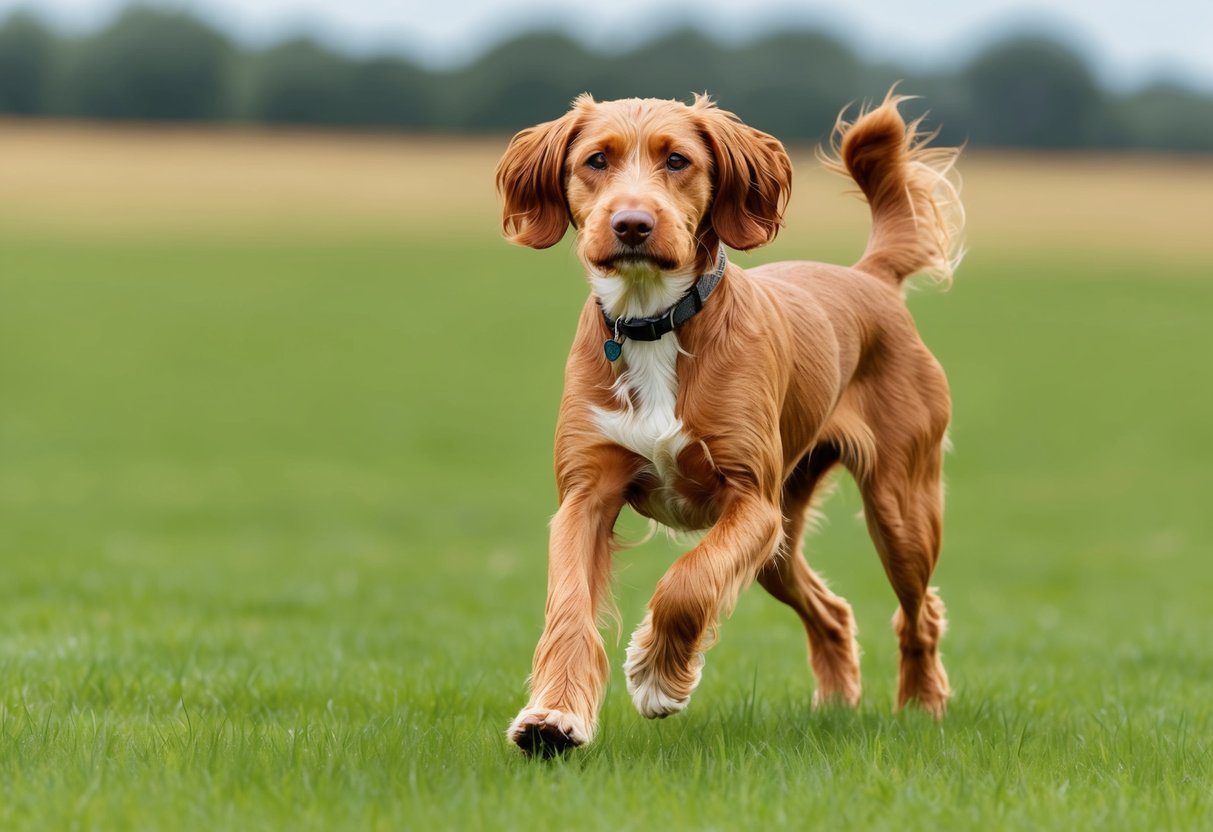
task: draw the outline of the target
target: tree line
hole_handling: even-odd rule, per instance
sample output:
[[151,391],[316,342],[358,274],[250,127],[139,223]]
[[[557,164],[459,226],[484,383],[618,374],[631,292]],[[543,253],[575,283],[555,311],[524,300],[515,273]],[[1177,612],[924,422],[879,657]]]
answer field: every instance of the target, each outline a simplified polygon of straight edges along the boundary
[[13,14],[0,25],[0,113],[109,119],[248,122],[344,126],[448,133],[454,131],[507,132],[560,115],[574,96],[585,90],[602,99],[636,96],[687,98],[692,91],[705,91],[749,122],[788,141],[817,142],[827,135],[839,110],[856,99],[879,97],[895,80],[904,79],[903,89],[920,95],[946,141],[1003,147],[1139,149],[1213,151],[1213,96],[1163,81],[1122,95],[1103,88],[1083,56],[1054,39],[1023,34],[993,44],[958,69],[925,73],[894,65],[866,63],[842,41],[818,31],[787,31],[743,45],[723,45],[694,30],[674,31],[624,54],[595,53],[560,32],[532,32],[501,43],[470,64],[444,72],[430,71],[400,56],[349,57],[303,37],[262,49],[242,48],[217,29],[185,13],[134,6],[97,32],[73,37],[59,35],[29,13]]

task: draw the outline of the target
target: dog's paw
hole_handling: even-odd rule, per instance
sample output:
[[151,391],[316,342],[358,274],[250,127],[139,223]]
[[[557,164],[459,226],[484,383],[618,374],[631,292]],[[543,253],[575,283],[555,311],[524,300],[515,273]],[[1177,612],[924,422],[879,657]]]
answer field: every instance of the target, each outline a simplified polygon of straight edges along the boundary
[[679,684],[663,676],[656,662],[652,661],[646,645],[648,638],[648,619],[637,631],[628,646],[624,666],[627,682],[627,688],[636,708],[641,715],[649,719],[664,718],[685,710],[689,703],[691,695],[700,682],[705,659],[703,653],[698,653],[683,674],[686,680]]
[[813,709],[829,707],[857,707],[863,694],[859,664],[856,658],[859,650],[853,641],[843,651],[830,653],[823,649],[818,650],[812,654],[812,664],[817,684],[812,700]]
[[816,710],[836,707],[841,708],[857,708],[861,698],[861,690],[858,685],[843,687],[823,687],[819,681],[818,688],[814,691],[811,702],[812,708]]
[[937,720],[942,720],[946,713],[948,700],[952,696],[946,673],[937,658],[923,667],[911,668],[907,670],[904,663],[900,674],[898,696],[898,709],[914,704]]
[[538,755],[548,759],[570,749],[588,744],[592,738],[592,733],[584,719],[576,714],[550,709],[529,707],[522,710],[508,728],[506,734],[507,738],[529,756]]

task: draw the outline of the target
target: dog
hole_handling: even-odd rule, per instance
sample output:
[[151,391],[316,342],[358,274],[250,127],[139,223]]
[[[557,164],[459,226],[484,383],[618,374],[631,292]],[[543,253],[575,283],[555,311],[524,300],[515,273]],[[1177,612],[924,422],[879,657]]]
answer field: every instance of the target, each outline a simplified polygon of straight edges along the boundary
[[865,252],[853,267],[782,261],[746,270],[728,262],[725,247],[748,252],[775,239],[790,193],[792,167],[783,145],[700,95],[691,104],[646,98],[601,102],[582,94],[564,117],[518,132],[495,170],[507,238],[538,250],[559,243],[571,223],[590,287],[568,360],[554,448],[559,507],[551,523],[545,622],[533,659],[529,702],[507,729],[508,738],[529,754],[551,755],[591,742],[609,670],[597,620],[609,608],[614,524],[625,504],[667,528],[707,533],[664,574],[626,651],[627,689],[641,715],[664,718],[687,708],[720,618],[731,611],[739,591],[753,580],[800,615],[817,684],[812,704],[858,704],[862,690],[852,610],[808,565],[800,549],[813,498],[836,465],[850,470],[862,493],[865,521],[899,603],[892,622],[900,647],[897,707],[913,702],[940,719],[951,692],[938,647],[945,628],[945,606],[929,583],[939,555],[942,531],[941,467],[951,412],[945,372],[922,342],[902,297],[905,278],[921,271],[949,281],[959,257],[963,213],[951,172],[959,150],[929,146],[935,136],[904,120],[898,109],[905,97],[890,92],[882,103],[836,125],[830,152],[819,153],[829,168],[853,178],[870,206],[872,228]]

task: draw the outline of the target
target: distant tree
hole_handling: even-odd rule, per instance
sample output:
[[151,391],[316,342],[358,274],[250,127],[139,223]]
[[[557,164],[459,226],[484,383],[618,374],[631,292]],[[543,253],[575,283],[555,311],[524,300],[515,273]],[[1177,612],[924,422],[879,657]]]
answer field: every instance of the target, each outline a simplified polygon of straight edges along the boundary
[[1094,77],[1083,59],[1061,44],[1045,38],[1022,36],[994,45],[963,70],[969,93],[973,142],[985,144],[1050,148],[1076,147],[1092,143],[1097,137],[1103,97]]
[[26,13],[16,13],[8,18],[0,28],[0,112],[19,114],[38,114],[46,111],[48,83],[54,58],[55,43],[49,31],[36,19]]
[[350,93],[350,120],[362,124],[409,128],[433,128],[436,117],[433,95],[436,82],[432,76],[407,61],[398,58],[380,57],[360,62],[353,68]]
[[69,110],[76,114],[101,117],[150,119],[215,119],[225,117],[229,103],[228,72],[233,50],[227,40],[212,28],[188,15],[145,8],[134,8],[122,14],[110,26],[80,42],[69,74],[67,98]]
[[739,68],[726,50],[696,29],[684,29],[675,31],[643,44],[634,50],[622,55],[610,55],[597,62],[592,74],[583,79],[588,91],[600,99],[651,97],[688,101],[695,92],[709,92],[719,96],[731,71]]
[[588,52],[582,46],[563,34],[538,32],[521,36],[490,51],[474,63],[453,73],[442,85],[443,115],[444,126],[463,128],[515,131],[538,122],[554,119],[566,111],[571,100],[580,93],[590,90],[591,81],[605,60]]
[[1112,107],[1112,117],[1121,132],[1122,144],[1133,147],[1183,151],[1213,151],[1213,99],[1174,83],[1159,83],[1118,100]]
[[956,72],[936,73],[909,72],[905,67],[889,64],[861,66],[862,88],[870,101],[881,96],[896,84],[896,92],[912,97],[900,109],[907,120],[923,116],[922,129],[937,132],[936,142],[942,145],[958,146],[970,142],[972,123],[968,89]]
[[819,141],[829,135],[839,111],[850,102],[869,96],[882,95],[885,88],[875,89],[864,82],[862,66],[852,51],[828,34],[812,31],[778,33],[763,38],[725,56],[727,72],[719,87],[718,96],[720,105],[736,112],[746,121],[787,141]]
[[355,65],[351,60],[329,51],[311,39],[297,39],[278,45],[261,54],[255,62],[252,101],[252,117],[270,122],[317,123],[349,123],[355,120]]

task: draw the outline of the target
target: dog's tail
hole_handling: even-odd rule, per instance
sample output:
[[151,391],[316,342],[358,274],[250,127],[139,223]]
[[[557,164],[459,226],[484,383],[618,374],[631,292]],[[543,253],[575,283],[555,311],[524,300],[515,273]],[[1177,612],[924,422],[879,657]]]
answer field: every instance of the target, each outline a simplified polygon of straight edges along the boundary
[[949,283],[962,255],[961,235],[965,216],[959,197],[959,184],[953,169],[960,148],[927,146],[936,134],[921,130],[921,118],[907,125],[897,107],[910,96],[897,96],[891,90],[879,107],[861,112],[855,123],[847,122],[840,113],[833,133],[830,152],[818,152],[827,169],[850,177],[859,185],[871,208],[872,226],[866,250],[855,268],[899,284],[915,272],[926,272],[940,282]]

